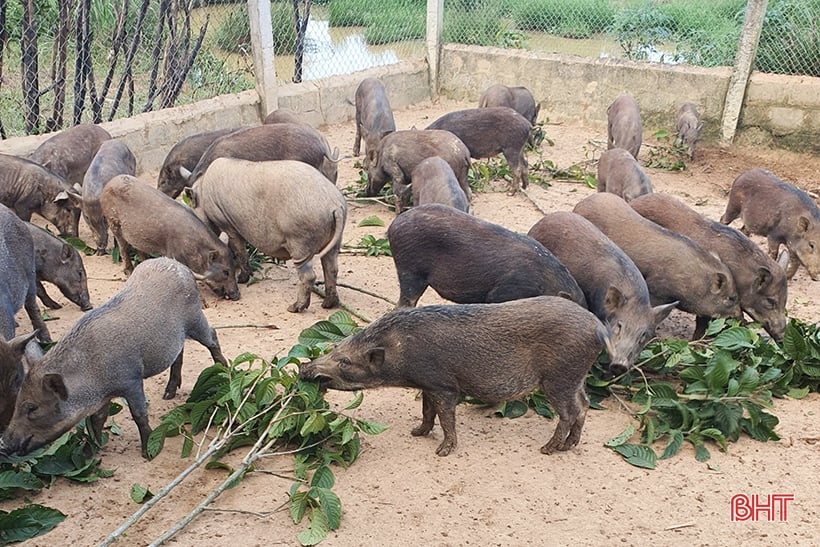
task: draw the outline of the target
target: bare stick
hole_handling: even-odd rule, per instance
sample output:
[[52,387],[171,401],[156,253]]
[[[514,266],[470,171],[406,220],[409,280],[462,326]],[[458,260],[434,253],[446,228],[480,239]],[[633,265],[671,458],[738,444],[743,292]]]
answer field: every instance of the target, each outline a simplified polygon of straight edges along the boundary
[[360,292],[364,294],[378,298],[394,306],[398,303],[380,295],[361,288],[346,284],[337,282],[337,286],[346,288]]
[[268,329],[275,330],[280,328],[274,324],[257,324],[247,323],[245,324],[233,324],[213,326],[212,328],[217,329],[230,329],[253,328]]
[[520,191],[530,202],[538,211],[545,215],[549,212],[545,210],[529,195],[529,194],[526,190],[522,189]]
[[689,522],[691,523],[687,523],[669,526],[664,529],[666,531],[675,530],[683,528],[695,526],[695,522]]
[[[357,311],[344,304],[340,302],[339,307],[348,313],[358,318],[367,323],[371,323],[373,321]],[[315,285],[314,284],[311,288],[312,291],[318,295],[324,298],[326,295],[324,291]]]

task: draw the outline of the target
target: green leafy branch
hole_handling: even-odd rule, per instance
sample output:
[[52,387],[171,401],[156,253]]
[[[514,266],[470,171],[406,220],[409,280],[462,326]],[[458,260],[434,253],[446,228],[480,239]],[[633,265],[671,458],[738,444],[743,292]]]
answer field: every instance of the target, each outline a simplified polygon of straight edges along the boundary
[[663,169],[669,171],[683,171],[686,167],[684,159],[687,157],[687,148],[678,140],[672,138],[668,131],[664,130],[658,130],[652,136],[660,143],[650,147],[647,156],[645,164],[647,167]]

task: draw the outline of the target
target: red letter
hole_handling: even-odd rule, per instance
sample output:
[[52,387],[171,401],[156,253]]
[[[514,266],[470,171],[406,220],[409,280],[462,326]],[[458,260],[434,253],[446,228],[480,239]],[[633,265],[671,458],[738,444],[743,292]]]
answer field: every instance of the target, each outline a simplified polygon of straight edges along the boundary
[[731,519],[733,521],[744,521],[749,520],[752,516],[752,512],[749,501],[750,501],[748,496],[744,494],[736,494],[731,499],[730,505]]
[[783,522],[787,521],[788,517],[788,502],[794,500],[795,498],[794,494],[774,494],[771,496],[772,500],[772,504],[778,501],[779,511],[779,521]]
[[760,513],[763,512],[766,514],[766,520],[770,521],[774,520],[774,502],[771,495],[765,496],[766,503],[763,502],[760,496],[756,495],[754,497],[753,508],[754,516],[753,520],[758,522]]

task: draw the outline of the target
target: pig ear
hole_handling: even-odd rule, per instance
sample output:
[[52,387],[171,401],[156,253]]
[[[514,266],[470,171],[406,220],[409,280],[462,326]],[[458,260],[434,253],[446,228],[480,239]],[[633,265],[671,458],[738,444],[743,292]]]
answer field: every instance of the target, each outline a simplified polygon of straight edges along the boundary
[[652,311],[655,321],[655,325],[660,324],[671,312],[679,303],[679,301],[675,301],[670,303],[657,306],[652,309]]
[[712,285],[711,289],[713,293],[719,293],[722,289],[728,283],[728,279],[726,275],[718,271],[715,276]]
[[8,341],[8,344],[14,353],[14,354],[18,356],[22,356],[25,352],[26,347],[29,342],[35,337],[38,331],[36,330],[28,334],[22,335],[15,337]]
[[70,199],[69,196],[68,192],[64,191],[60,191],[55,197],[54,196],[53,203],[59,203]]
[[60,257],[62,263],[65,263],[69,261],[73,254],[73,247],[68,244],[63,244]]
[[83,199],[81,194],[74,192],[67,192],[67,195],[71,202],[76,206],[80,207],[83,203]]
[[43,378],[43,387],[46,391],[50,391],[52,392],[63,401],[67,400],[68,396],[67,389],[64,382],[62,374],[51,373],[45,375]]
[[215,249],[213,249],[209,251],[208,256],[208,263],[210,264],[217,260],[219,256],[219,251]]
[[384,356],[385,352],[383,347],[377,347],[369,350],[367,355],[368,359],[370,365],[374,367],[381,367],[384,361]]
[[777,262],[780,267],[785,271],[788,266],[790,258],[790,254],[787,248],[783,248],[779,253],[777,258]]
[[190,179],[192,172],[187,169],[183,166],[179,166],[179,173],[182,178],[186,181]]
[[765,287],[768,286],[771,281],[772,277],[771,271],[765,267],[760,267],[757,272],[755,278],[753,282],[753,288],[756,292],[761,290]]
[[810,221],[808,217],[804,216],[800,216],[798,220],[798,228],[800,232],[806,232],[809,230],[810,226]]
[[623,306],[626,300],[622,292],[614,286],[609,286],[605,294],[604,309],[607,315],[610,315]]

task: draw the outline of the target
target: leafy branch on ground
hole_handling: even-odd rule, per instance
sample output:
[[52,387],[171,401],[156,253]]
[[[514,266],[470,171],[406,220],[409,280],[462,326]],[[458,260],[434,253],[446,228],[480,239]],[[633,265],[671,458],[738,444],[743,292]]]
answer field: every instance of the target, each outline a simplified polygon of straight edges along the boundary
[[649,148],[645,165],[652,168],[657,168],[669,171],[681,171],[685,170],[686,166],[684,161],[687,156],[687,147],[678,139],[673,139],[669,132],[665,130],[658,130],[652,136],[658,141],[658,145],[651,145]]
[[378,238],[370,233],[361,237],[360,241],[355,245],[343,245],[343,249],[350,251],[354,254],[363,254],[366,256],[378,256],[382,255],[387,256],[392,256],[389,241],[385,238]]

